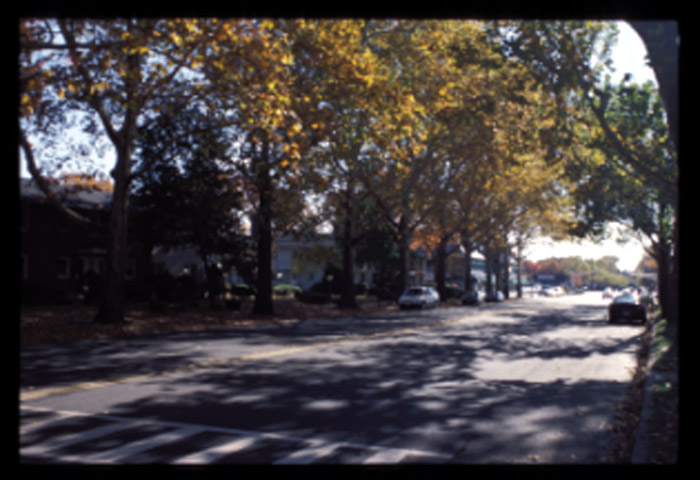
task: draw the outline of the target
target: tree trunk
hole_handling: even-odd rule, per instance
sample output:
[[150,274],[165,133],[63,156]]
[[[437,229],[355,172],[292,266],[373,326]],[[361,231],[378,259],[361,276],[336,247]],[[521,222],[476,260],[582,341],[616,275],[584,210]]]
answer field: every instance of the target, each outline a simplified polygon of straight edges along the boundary
[[438,291],[441,301],[446,301],[446,289],[445,285],[446,267],[446,239],[441,239],[436,249],[435,262],[435,278]]
[[488,247],[485,251],[485,261],[486,283],[486,290],[487,294],[491,294],[493,289],[492,280],[492,260],[491,251]]
[[117,189],[115,185],[110,224],[110,243],[108,251],[105,287],[94,322],[111,324],[124,323],[124,269],[127,259],[127,200],[124,192],[117,193]]
[[[127,69],[131,75],[127,83],[126,94],[127,106],[122,127],[119,131],[115,131],[112,125],[103,118],[103,123],[116,149],[116,164],[111,174],[114,179],[114,186],[110,219],[110,245],[108,251],[106,284],[98,311],[94,319],[96,323],[124,323],[124,276],[128,250],[128,202],[133,144],[137,134],[138,100],[138,82],[140,78],[140,56],[138,53],[127,57]],[[102,114],[103,110],[97,109]]]
[[503,268],[502,264],[501,251],[497,249],[494,254],[493,259],[493,270],[495,274],[495,280],[496,284],[495,287],[495,291],[499,291],[503,292],[503,276],[502,274]]
[[268,160],[269,155],[267,138],[263,138],[261,155],[256,166],[256,181],[259,191],[259,206],[257,220],[257,251],[258,271],[255,300],[252,313],[256,315],[274,315],[272,292],[272,224],[272,188]]
[[509,300],[510,296],[510,259],[509,250],[507,247],[503,249],[502,269],[503,279],[504,284],[503,287],[504,298]]
[[659,297],[659,301],[661,306],[662,314],[667,320],[671,321],[674,312],[672,303],[671,286],[671,276],[669,248],[667,244],[658,243],[654,246],[655,254],[655,259],[657,262],[657,269]]
[[[677,213],[676,213],[673,231],[673,238],[671,258],[670,286],[671,290],[669,301],[671,302],[672,308],[669,317],[670,322],[672,322],[677,325],[679,318],[679,302],[680,276],[680,258],[679,251],[680,247],[679,236],[679,226]],[[674,212],[678,212],[676,208]]]
[[471,254],[473,250],[472,242],[463,240],[462,245],[465,250],[465,269],[464,288],[467,292],[476,289],[472,282],[472,267]]
[[343,228],[342,250],[342,269],[343,273],[341,298],[339,307],[349,309],[357,309],[355,286],[354,279],[354,253],[353,249],[352,222],[350,207],[349,202],[346,206],[345,217]]
[[124,323],[124,276],[127,259],[128,239],[127,231],[128,219],[128,179],[130,155],[130,147],[119,148],[117,161],[112,174],[114,181],[114,187],[109,225],[110,237],[110,244],[108,250],[106,277],[105,287],[94,322],[111,324]]
[[409,243],[407,223],[405,215],[403,215],[400,222],[399,227],[398,241],[399,245],[400,271],[399,283],[402,291],[408,287],[409,281],[408,279],[409,275]]
[[517,290],[517,298],[523,298],[522,287],[522,250],[523,249],[519,248],[516,260],[517,260],[517,282],[516,286]]

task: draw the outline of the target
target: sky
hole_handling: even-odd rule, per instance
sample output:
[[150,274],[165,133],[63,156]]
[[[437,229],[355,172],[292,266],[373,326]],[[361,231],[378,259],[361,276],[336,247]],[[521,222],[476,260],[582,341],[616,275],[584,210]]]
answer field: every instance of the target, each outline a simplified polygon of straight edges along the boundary
[[617,243],[618,236],[613,229],[620,224],[616,224],[610,227],[611,237],[599,243],[594,243],[590,241],[565,241],[555,242],[547,238],[543,238],[533,241],[524,251],[524,258],[533,261],[537,261],[551,258],[580,257],[584,259],[598,259],[608,255],[618,257],[617,268],[623,271],[631,272],[635,270],[644,255],[642,244],[633,236],[624,244]]
[[[547,239],[541,239],[535,242],[525,250],[526,258],[533,261],[554,257],[579,256],[583,258],[598,258],[609,255],[618,256],[618,269],[629,271],[634,270],[644,255],[640,242],[631,241],[621,246],[612,239],[598,244],[591,242],[559,242],[555,243]],[[613,82],[621,81],[625,73],[632,73],[634,81],[641,84],[648,80],[656,81],[653,71],[645,62],[646,50],[642,41],[633,29],[625,22],[618,22],[619,32],[617,44],[613,51],[613,60],[616,70],[612,77]],[[20,169],[21,177],[29,177],[24,164]],[[105,169],[107,172],[112,165],[112,161]]]
[[627,22],[618,22],[619,33],[617,44],[613,52],[613,59],[615,67],[617,71],[613,76],[613,81],[620,81],[626,72],[631,73],[637,83],[643,83],[648,80],[657,83],[655,75],[652,69],[646,65],[645,57],[646,55],[646,48],[636,32]]

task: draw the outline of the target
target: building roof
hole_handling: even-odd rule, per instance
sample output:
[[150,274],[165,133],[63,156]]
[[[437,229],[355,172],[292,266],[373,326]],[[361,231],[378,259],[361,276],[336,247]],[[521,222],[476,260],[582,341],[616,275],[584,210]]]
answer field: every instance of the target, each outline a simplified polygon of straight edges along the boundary
[[[88,208],[107,209],[111,206],[112,198],[112,192],[89,187],[68,185],[63,185],[50,182],[49,186],[54,193],[65,202],[67,206],[82,208]],[[20,197],[40,202],[48,201],[46,196],[33,179],[20,178]]]

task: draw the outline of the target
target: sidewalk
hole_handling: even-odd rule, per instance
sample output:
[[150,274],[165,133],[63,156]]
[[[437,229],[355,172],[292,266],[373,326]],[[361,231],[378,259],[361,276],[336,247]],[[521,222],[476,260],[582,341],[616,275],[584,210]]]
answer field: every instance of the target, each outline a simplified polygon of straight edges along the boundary
[[654,324],[652,335],[652,350],[649,356],[647,375],[644,387],[644,396],[641,416],[631,460],[631,464],[674,464],[678,462],[678,394],[679,388],[678,365],[678,353],[677,344],[672,343],[670,339],[674,336],[667,331],[665,321],[659,321]]

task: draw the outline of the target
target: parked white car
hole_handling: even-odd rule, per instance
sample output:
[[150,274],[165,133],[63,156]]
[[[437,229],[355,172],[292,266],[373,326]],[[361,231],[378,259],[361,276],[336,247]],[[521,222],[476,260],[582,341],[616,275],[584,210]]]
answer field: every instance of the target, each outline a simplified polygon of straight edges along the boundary
[[553,287],[548,287],[542,290],[543,295],[548,296],[561,296],[565,294],[565,290],[560,286],[551,286]]
[[398,304],[401,309],[414,308],[436,307],[439,303],[439,294],[431,287],[419,286],[421,287],[408,287],[398,299]]

